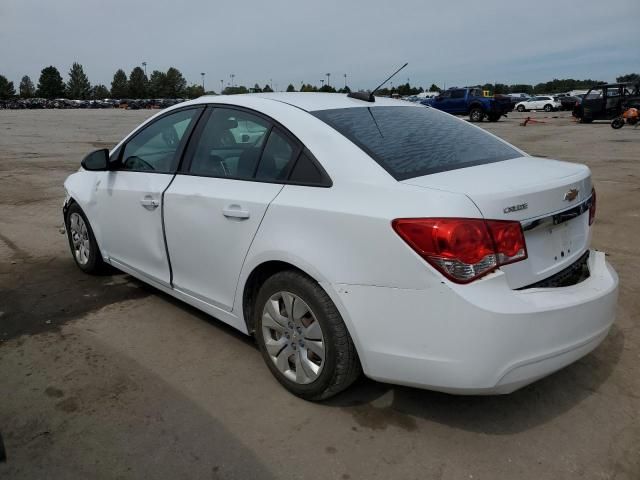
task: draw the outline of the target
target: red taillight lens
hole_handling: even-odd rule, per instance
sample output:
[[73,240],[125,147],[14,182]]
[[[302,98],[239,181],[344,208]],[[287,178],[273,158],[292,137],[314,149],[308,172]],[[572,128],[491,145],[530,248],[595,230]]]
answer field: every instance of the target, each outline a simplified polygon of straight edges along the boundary
[[595,189],[592,188],[592,192],[591,201],[589,209],[589,225],[592,225],[595,219],[596,211],[596,193]]
[[392,222],[392,226],[399,236],[421,256],[450,279],[458,283],[468,283],[492,271],[499,266],[518,261],[527,258],[524,236],[519,222],[475,219],[445,218],[425,218],[423,219],[397,219]]

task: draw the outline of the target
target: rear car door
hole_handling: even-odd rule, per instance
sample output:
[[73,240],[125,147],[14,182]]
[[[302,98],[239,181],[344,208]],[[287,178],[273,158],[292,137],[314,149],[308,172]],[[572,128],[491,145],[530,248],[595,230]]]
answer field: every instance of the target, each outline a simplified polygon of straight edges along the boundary
[[166,238],[173,272],[172,283],[175,289],[207,303],[228,311],[232,309],[239,275],[246,255],[269,205],[278,194],[300,149],[297,143],[265,117],[245,110],[226,107],[215,107],[207,110],[196,131],[185,156],[185,164],[166,192],[164,201]]
[[131,270],[163,285],[169,285],[170,279],[169,263],[166,252],[162,223],[162,195],[174,176],[184,145],[203,108],[188,108],[168,113],[141,128],[114,153],[110,169],[97,187],[97,204],[96,209],[102,235],[102,253],[114,265],[125,270]]

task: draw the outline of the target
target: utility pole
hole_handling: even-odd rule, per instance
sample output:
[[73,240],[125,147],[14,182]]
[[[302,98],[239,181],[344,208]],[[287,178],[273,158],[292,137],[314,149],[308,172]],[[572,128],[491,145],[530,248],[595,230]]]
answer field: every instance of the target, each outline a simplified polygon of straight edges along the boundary
[[224,89],[224,80],[222,79],[220,80],[221,84],[220,94],[222,94]]
[[142,65],[144,69],[144,73],[146,77],[147,74],[147,70],[146,69],[147,63],[148,62],[144,61],[143,60]]
[[329,88],[330,84],[330,73],[326,73],[327,79],[327,85]]
[[204,79],[205,75],[205,73],[203,72],[201,72],[202,81],[203,95],[206,92],[205,87]]
[[347,87],[347,75],[348,74],[344,73],[344,86],[346,90]]
[[235,74],[232,73],[230,76],[231,80],[231,87],[234,87],[235,86],[234,83]]

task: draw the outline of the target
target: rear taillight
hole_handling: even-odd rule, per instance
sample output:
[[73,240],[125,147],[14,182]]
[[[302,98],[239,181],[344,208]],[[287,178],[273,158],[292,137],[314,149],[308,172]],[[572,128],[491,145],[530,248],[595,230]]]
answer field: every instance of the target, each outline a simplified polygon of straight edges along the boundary
[[526,259],[527,254],[524,236],[520,223],[513,221],[490,220],[459,218],[411,218],[393,220],[392,227],[405,242],[422,257],[451,280],[457,283],[468,283],[494,270],[500,266]]
[[591,225],[594,223],[596,212],[596,193],[595,189],[592,188],[592,193],[591,200],[589,208],[589,225]]

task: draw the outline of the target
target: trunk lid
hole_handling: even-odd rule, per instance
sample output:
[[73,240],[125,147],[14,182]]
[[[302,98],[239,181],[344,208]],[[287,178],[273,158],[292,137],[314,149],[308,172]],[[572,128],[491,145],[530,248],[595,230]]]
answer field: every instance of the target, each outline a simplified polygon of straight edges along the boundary
[[486,219],[521,221],[524,230],[528,256],[526,260],[501,267],[511,288],[520,288],[544,279],[567,267],[580,258],[590,244],[590,230],[588,222],[588,210],[568,219],[561,218],[556,214],[578,208],[591,197],[591,177],[588,166],[532,157],[521,157],[514,159],[423,176],[406,180],[401,183],[463,194],[472,200]]

